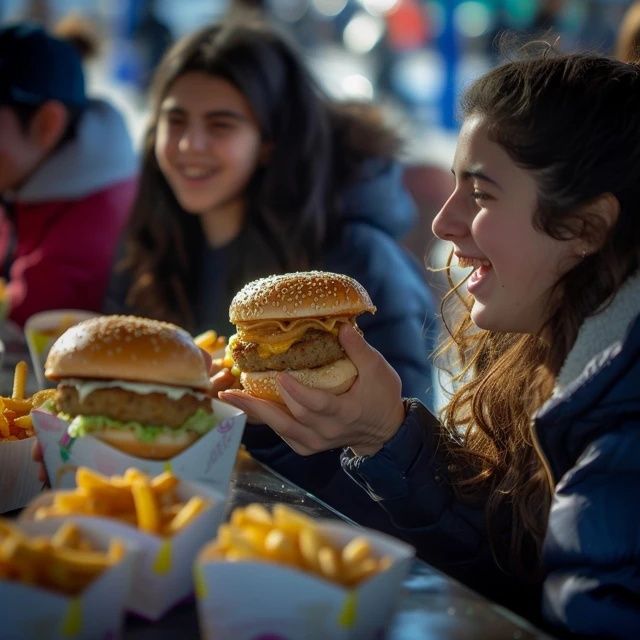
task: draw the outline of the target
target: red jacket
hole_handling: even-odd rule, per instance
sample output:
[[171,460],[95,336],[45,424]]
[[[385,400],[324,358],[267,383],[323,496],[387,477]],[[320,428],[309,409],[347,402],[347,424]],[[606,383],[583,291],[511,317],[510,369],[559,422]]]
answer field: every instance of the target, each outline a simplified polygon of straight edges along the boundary
[[[17,243],[10,270],[10,281],[7,289],[9,300],[9,317],[21,327],[33,313],[49,309],[73,308],[99,311],[105,294],[115,249],[132,203],[136,188],[135,178],[118,183],[78,200],[64,200],[35,204],[16,205],[15,220]],[[1,235],[5,235],[8,221],[3,217]]]

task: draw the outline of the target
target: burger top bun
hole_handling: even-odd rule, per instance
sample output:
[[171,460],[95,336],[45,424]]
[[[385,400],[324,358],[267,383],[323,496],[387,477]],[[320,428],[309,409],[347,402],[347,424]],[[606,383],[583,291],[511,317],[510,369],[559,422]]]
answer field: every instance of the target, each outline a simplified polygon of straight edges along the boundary
[[250,282],[236,294],[230,305],[229,315],[231,323],[260,320],[355,315],[368,311],[373,313],[376,309],[367,292],[358,282],[347,276],[333,273],[317,271],[309,271],[270,276]]
[[188,332],[173,324],[132,316],[109,315],[90,319],[72,326],[56,340],[49,353],[45,365],[45,377],[55,380],[66,378],[115,379],[195,388],[209,391],[210,382],[206,364],[201,352]]

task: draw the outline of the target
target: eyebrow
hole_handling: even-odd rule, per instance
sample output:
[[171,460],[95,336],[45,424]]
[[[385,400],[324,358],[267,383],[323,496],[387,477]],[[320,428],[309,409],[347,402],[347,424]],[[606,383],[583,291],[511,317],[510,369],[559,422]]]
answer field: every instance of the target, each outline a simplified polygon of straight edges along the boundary
[[[494,185],[499,189],[502,190],[502,188],[500,184],[486,174],[479,170],[471,168],[467,170],[462,171],[461,179],[466,180],[472,178],[476,178],[490,183]],[[454,176],[456,175],[454,170],[452,167],[451,171]]]
[[[238,112],[228,109],[220,109],[206,112],[203,116],[207,119],[218,118],[227,118],[239,121],[245,121],[248,119]],[[187,113],[187,111],[181,107],[176,106],[161,107],[161,111],[166,114],[178,114],[183,115]]]

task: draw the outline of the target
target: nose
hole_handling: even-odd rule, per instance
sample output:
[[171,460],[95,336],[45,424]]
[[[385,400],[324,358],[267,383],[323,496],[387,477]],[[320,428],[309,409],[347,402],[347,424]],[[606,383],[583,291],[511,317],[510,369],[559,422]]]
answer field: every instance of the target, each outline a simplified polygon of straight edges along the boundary
[[183,130],[178,146],[180,151],[184,152],[189,151],[204,151],[207,147],[207,139],[204,130],[196,124],[191,124]]
[[433,220],[432,225],[432,232],[439,238],[446,241],[453,241],[465,236],[469,233],[469,225],[465,215],[465,211],[464,204],[460,201],[461,197],[456,188],[452,193],[442,207]]

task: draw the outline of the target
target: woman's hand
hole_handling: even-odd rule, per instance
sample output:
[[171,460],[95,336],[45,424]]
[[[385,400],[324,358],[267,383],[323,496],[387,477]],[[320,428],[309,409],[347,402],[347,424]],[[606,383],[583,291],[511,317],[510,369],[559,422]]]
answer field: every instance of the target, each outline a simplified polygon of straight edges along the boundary
[[378,451],[397,431],[405,417],[404,407],[401,396],[401,382],[399,376],[377,351],[371,347],[352,326],[344,324],[338,337],[346,353],[358,370],[359,375],[350,390],[338,396],[320,390],[307,388],[285,373],[277,375],[279,389],[286,406],[253,397],[241,391],[223,391],[219,393],[220,399],[230,403],[246,412],[251,419],[267,424],[275,431],[299,454],[307,455],[339,447],[350,446],[358,455],[370,455]]
[[220,392],[230,389],[236,389],[240,388],[240,382],[238,377],[234,375],[228,368],[221,368],[211,376],[212,392],[213,397],[218,397]]

